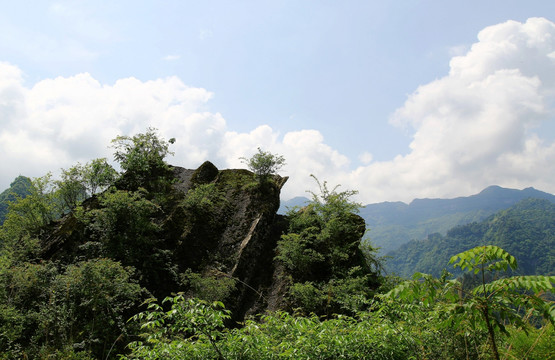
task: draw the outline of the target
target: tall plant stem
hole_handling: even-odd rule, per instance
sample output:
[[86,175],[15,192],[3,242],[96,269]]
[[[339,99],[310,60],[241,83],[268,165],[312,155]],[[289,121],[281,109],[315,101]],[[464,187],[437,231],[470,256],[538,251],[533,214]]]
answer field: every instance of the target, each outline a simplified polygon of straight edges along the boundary
[[484,297],[482,306],[482,310],[488,331],[490,342],[494,356],[495,360],[500,360],[499,354],[495,340],[495,335],[489,316],[488,296],[487,295],[485,285],[485,276],[484,265],[482,262],[481,267],[482,282]]
[[495,335],[489,316],[489,308],[486,303],[482,308],[482,312],[484,316],[486,323],[488,331],[489,337],[490,342],[493,353],[496,360],[500,360],[500,359],[497,347],[495,340]]

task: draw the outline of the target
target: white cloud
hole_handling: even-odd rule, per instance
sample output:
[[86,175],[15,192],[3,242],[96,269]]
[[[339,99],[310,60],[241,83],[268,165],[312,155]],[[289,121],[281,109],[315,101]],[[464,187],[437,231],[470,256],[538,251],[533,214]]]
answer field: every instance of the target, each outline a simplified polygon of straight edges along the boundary
[[538,132],[542,122],[553,121],[553,97],[555,89],[555,61],[549,56],[555,50],[555,24],[541,18],[533,18],[524,23],[512,21],[489,27],[479,33],[478,40],[465,55],[453,57],[448,75],[418,88],[394,114],[390,120],[395,125],[412,127],[414,131],[410,154],[386,162],[376,163],[357,169],[352,175],[352,185],[365,188],[365,200],[369,201],[454,196],[473,193],[491,184],[519,187],[534,186],[547,191],[555,192],[555,182],[548,178],[555,172],[555,145],[545,143]]
[[0,174],[0,188],[6,188],[17,175],[40,176],[47,172],[69,167],[79,161],[83,163],[98,157],[111,157],[110,140],[121,134],[130,135],[144,131],[151,126],[157,128],[162,136],[167,139],[175,137],[177,141],[172,148],[176,155],[168,160],[173,164],[194,169],[206,160],[212,160],[219,168],[244,167],[239,158],[252,156],[258,147],[286,156],[287,161],[286,173],[294,175],[283,192],[290,195],[304,194],[304,190],[312,186],[309,176],[312,173],[325,175],[347,171],[348,159],[326,145],[321,134],[315,130],[306,130],[288,133],[280,141],[280,136],[269,125],[262,125],[248,133],[229,132],[222,114],[206,111],[206,104],[213,95],[205,89],[188,87],[175,77],[143,82],[135,78],[120,79],[112,85],[102,84],[88,73],[42,80],[29,88],[24,87],[20,68],[0,62],[0,108],[2,123],[0,130],[0,151],[3,155],[2,170]]
[[472,194],[491,184],[521,188],[531,186],[555,193],[555,143],[542,132],[545,124],[555,121],[555,25],[546,19],[534,18],[522,23],[511,21],[486,28],[478,34],[478,41],[465,53],[451,58],[449,74],[419,87],[391,117],[391,123],[413,132],[409,153],[387,161],[374,161],[370,153],[363,153],[360,158],[363,165],[353,170],[348,158],[329,146],[320,131],[308,129],[279,134],[267,125],[262,125],[249,132],[239,133],[228,129],[223,115],[208,110],[207,103],[213,95],[205,89],[186,86],[180,79],[173,77],[144,82],[134,78],[121,79],[112,85],[102,84],[88,73],[43,80],[30,87],[24,86],[21,69],[5,63],[0,63],[0,151],[3,155],[0,188],[4,188],[18,175],[39,176],[49,171],[102,156],[111,157],[111,150],[106,147],[115,135],[142,132],[149,126],[157,127],[165,138],[175,137],[178,141],[171,147],[176,155],[168,160],[173,164],[193,168],[210,159],[219,167],[245,167],[238,158],[251,156],[258,147],[285,156],[287,164],[282,173],[291,177],[283,191],[284,198],[305,194],[305,189],[315,190],[315,183],[308,175],[313,174],[331,184],[342,184],[342,189],[360,190],[359,200],[365,203],[390,200],[409,201],[416,197],[448,197]]
[[333,183],[340,181],[341,177],[348,171],[349,159],[325,144],[322,134],[316,130],[303,130],[290,132],[281,137],[267,125],[262,125],[248,133],[226,132],[218,157],[223,160],[224,165],[231,168],[244,167],[239,157],[249,157],[255,153],[257,148],[260,147],[275,154],[283,155],[287,161],[280,175],[289,176],[287,184],[282,190],[283,198],[289,198],[305,194],[306,190],[314,190],[315,184],[310,175],[314,174],[323,180],[329,180]]
[[210,151],[206,144],[221,144],[225,122],[220,115],[203,111],[202,106],[211,98],[211,93],[203,89],[187,87],[178,79],[173,77],[144,82],[132,78],[122,79],[111,85],[101,84],[90,75],[85,73],[66,78],[47,79],[39,82],[30,88],[23,87],[19,69],[11,65],[0,64],[0,91],[3,101],[0,105],[2,122],[0,133],[0,152],[4,154],[1,184],[5,186],[17,175],[39,176],[50,170],[56,171],[61,167],[67,167],[78,161],[85,162],[96,157],[111,157],[111,150],[107,148],[111,139],[120,134],[132,134],[143,131],[150,126],[157,127],[166,138],[177,137],[179,142],[175,144],[175,150],[183,164],[199,164],[217,150]]
[[367,165],[371,163],[373,159],[373,155],[372,154],[368,152],[365,152],[359,155],[359,161],[364,164]]

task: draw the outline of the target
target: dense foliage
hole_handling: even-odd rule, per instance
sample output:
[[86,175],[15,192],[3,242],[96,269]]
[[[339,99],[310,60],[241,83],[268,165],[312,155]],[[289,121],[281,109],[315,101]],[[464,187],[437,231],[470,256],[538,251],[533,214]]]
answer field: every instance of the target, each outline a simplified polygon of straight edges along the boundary
[[159,137],[155,128],[148,128],[146,132],[132,136],[119,136],[112,140],[112,146],[115,150],[114,154],[114,158],[119,164],[125,175],[121,182],[130,190],[135,190],[139,187],[148,187],[148,190],[161,191],[169,172],[169,167],[165,161],[166,156],[174,154],[169,150],[169,146],[175,142],[174,138],[167,141]]
[[[172,305],[167,311],[154,301],[149,302],[148,310],[133,317],[143,331],[141,340],[130,344],[132,353],[124,359],[381,359],[499,359],[500,355],[511,358],[526,359],[550,359],[555,353],[553,325],[555,318],[555,306],[541,297],[542,292],[552,291],[555,278],[542,276],[504,278],[490,283],[484,282],[473,289],[465,289],[457,279],[437,278],[419,273],[419,280],[403,282],[386,294],[380,295],[370,311],[360,311],[354,316],[339,315],[332,318],[321,318],[316,315],[304,316],[282,312],[263,315],[259,319],[247,320],[241,328],[227,329],[223,326],[230,313],[218,302],[210,303],[196,299],[186,299],[181,295],[164,299]],[[453,257],[451,263],[473,272],[498,271],[516,267],[516,259],[500,248],[492,245],[469,250]],[[532,327],[528,321],[534,315],[549,320],[538,328]]]
[[357,193],[353,191],[337,191],[338,186],[330,190],[326,182],[320,183],[315,177],[320,189],[320,194],[313,193],[313,200],[303,209],[294,208],[289,213],[289,228],[278,243],[276,259],[284,266],[290,277],[291,284],[288,294],[292,308],[299,308],[306,313],[312,312],[317,314],[352,313],[365,307],[372,296],[373,291],[380,285],[379,264],[371,247],[361,248],[361,240],[365,232],[365,222],[356,213],[361,205],[349,199]]
[[164,300],[171,303],[171,308],[166,312],[156,303],[150,303],[148,310],[137,315],[133,319],[137,321],[143,331],[142,340],[131,344],[132,353],[124,359],[203,359],[250,359],[254,360],[287,359],[410,359],[412,351],[416,350],[416,343],[398,335],[399,328],[384,317],[371,313],[362,313],[356,317],[340,316],[333,319],[324,320],[315,315],[306,317],[283,312],[279,312],[262,316],[258,319],[247,320],[240,328],[226,329],[223,325],[229,314],[220,302],[210,303],[195,299],[185,300],[181,295]]
[[454,266],[478,275],[482,281],[473,287],[466,286],[458,279],[447,280],[444,275],[440,280],[425,274],[415,273],[414,280],[404,282],[383,297],[395,301],[399,300],[409,305],[419,305],[419,311],[424,311],[442,327],[458,329],[457,337],[464,339],[466,353],[470,352],[468,344],[473,341],[472,334],[487,333],[492,355],[496,360],[500,359],[497,336],[501,332],[508,335],[507,326],[526,330],[531,325],[526,320],[533,316],[539,316],[549,321],[551,325],[555,324],[555,305],[541,297],[546,292],[552,292],[555,276],[524,276],[504,277],[488,282],[487,278],[491,279],[497,276],[485,276],[517,268],[517,262],[515,258],[500,247],[489,245],[476,247],[453,256],[450,261]]
[[[112,186],[118,181],[127,183],[126,178],[135,178],[131,166],[122,178],[105,159],[96,159],[84,165],[78,164],[68,169],[62,169],[60,178],[54,180],[50,174],[30,180],[23,195],[15,195],[9,204],[7,217],[0,229],[0,349],[0,358],[102,358],[113,357],[124,349],[129,339],[127,335],[132,327],[126,322],[150,292],[145,288],[159,281],[160,268],[164,269],[167,263],[164,251],[155,246],[159,225],[153,220],[160,207],[152,198],[160,198],[144,189],[134,191],[120,190]],[[49,239],[53,233],[69,226],[78,239],[77,246],[59,249],[57,258],[48,257]],[[128,148],[129,154],[137,154],[136,148]],[[125,159],[125,153],[120,149],[118,155]],[[140,167],[138,159],[134,164]]]
[[[118,263],[108,259],[97,259],[62,267],[52,262],[33,264],[28,262],[9,266],[5,263],[0,269],[0,354],[0,358],[18,359],[23,358],[41,358],[70,346],[75,350],[93,354],[106,356],[113,344],[118,343],[116,349],[123,350],[121,340],[127,337],[126,321],[144,296],[144,291],[132,278],[133,272],[132,268],[124,268]],[[8,261],[4,256],[3,261]]]

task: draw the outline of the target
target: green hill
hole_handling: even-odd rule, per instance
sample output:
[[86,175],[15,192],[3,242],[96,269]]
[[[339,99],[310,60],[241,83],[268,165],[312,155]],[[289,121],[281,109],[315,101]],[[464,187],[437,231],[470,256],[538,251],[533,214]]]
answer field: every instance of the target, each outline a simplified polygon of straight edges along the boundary
[[31,184],[30,179],[24,176],[19,176],[11,183],[9,188],[0,193],[0,225],[3,224],[6,215],[8,211],[9,202],[14,200],[16,196],[25,197],[28,193],[28,188]]
[[387,271],[405,277],[409,277],[415,272],[423,272],[439,276],[452,256],[467,249],[482,245],[490,244],[499,246],[511,253],[517,260],[519,264],[519,271],[524,275],[531,275],[538,274],[555,275],[555,203],[544,199],[525,199],[507,209],[490,216],[485,220],[455,227],[448,231],[446,235],[437,233],[429,235],[425,240],[414,240],[402,245],[398,250],[388,252]]

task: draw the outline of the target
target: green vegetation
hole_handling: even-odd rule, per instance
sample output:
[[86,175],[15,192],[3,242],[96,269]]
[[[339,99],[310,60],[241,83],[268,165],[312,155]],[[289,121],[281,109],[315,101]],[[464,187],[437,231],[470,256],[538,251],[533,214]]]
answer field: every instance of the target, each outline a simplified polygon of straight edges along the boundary
[[[129,345],[132,351],[125,359],[335,359],[461,359],[490,358],[499,359],[501,354],[507,358],[547,359],[553,357],[553,323],[555,319],[555,306],[539,296],[543,292],[552,290],[553,277],[537,276],[504,278],[488,283],[484,282],[473,289],[466,289],[457,279],[437,278],[418,273],[418,279],[402,283],[386,294],[379,295],[371,311],[359,311],[355,316],[337,315],[331,318],[321,318],[316,315],[304,316],[282,312],[265,315],[256,320],[247,320],[240,328],[228,329],[223,326],[230,315],[220,302],[211,303],[195,299],[185,299],[182,295],[166,298],[164,302],[171,303],[171,308],[166,311],[154,301],[149,301],[148,310],[133,317],[143,330],[142,339]],[[516,260],[501,248],[486,246],[466,251],[452,258],[452,263],[472,272],[498,271],[516,267]],[[538,328],[532,327],[527,321],[531,316],[539,316],[549,321]]]
[[527,198],[545,199],[555,203],[555,196],[532,188],[528,188],[521,190],[508,189],[495,186],[490,186],[476,195],[451,199],[417,199],[408,204],[400,202],[387,202],[367,205],[361,209],[360,215],[364,218],[370,228],[369,235],[374,245],[380,248],[380,254],[386,254],[397,249],[402,245],[412,240],[422,240],[431,234],[438,233],[444,235],[454,227],[475,222],[480,222],[499,211],[506,209]]
[[8,210],[9,203],[14,201],[18,198],[24,198],[28,193],[28,188],[31,184],[31,180],[28,178],[23,176],[19,176],[11,183],[9,188],[0,193],[0,225],[2,225],[4,221],[7,214]]
[[499,360],[500,356],[496,338],[500,332],[509,335],[507,329],[508,325],[525,330],[531,325],[523,317],[540,316],[549,321],[551,325],[555,324],[555,305],[542,298],[539,294],[552,291],[555,276],[518,276],[499,279],[487,282],[485,274],[517,269],[516,259],[500,247],[488,245],[474,248],[453,256],[450,261],[455,266],[480,276],[481,282],[473,288],[464,287],[459,279],[447,280],[445,276],[437,279],[425,274],[416,273],[413,280],[402,283],[384,296],[394,301],[401,301],[409,305],[419,305],[419,311],[426,311],[431,318],[438,321],[441,327],[455,328],[464,339],[467,346],[464,350],[469,351],[467,344],[473,340],[470,335],[478,332],[487,333],[493,359]]
[[[138,341],[128,344],[133,353],[127,358],[132,359],[174,359],[209,358],[226,359],[221,351],[218,341],[225,327],[225,321],[230,319],[229,311],[225,309],[223,303],[216,301],[212,303],[196,299],[186,299],[180,294],[174,297],[166,297],[162,303],[168,303],[172,306],[168,311],[164,311],[162,306],[153,301],[149,302],[148,311],[137,314],[132,319],[140,324],[140,328],[145,332],[141,335],[145,341]],[[188,342],[192,339],[197,344],[207,344],[200,349],[190,349]]]
[[[159,225],[153,220],[161,206],[147,198],[156,198],[156,194],[140,188],[135,191],[121,190],[110,186],[119,181],[128,185],[127,178],[135,178],[133,165],[121,178],[105,159],[96,159],[85,165],[78,164],[68,169],[62,169],[60,179],[53,180],[51,174],[31,180],[22,195],[14,195],[9,203],[7,216],[0,230],[0,354],[0,358],[14,359],[25,358],[106,358],[110,354],[114,357],[126,347],[128,331],[133,328],[126,321],[137,309],[139,305],[156,287],[161,273],[168,273],[168,252],[159,246]],[[45,256],[52,233],[70,231],[76,244],[70,243],[57,249],[57,259]],[[123,160],[133,158],[120,148],[117,155]],[[135,147],[124,149],[135,156],[138,152]],[[148,147],[149,143],[137,142],[137,147]],[[164,143],[147,136],[155,144]],[[125,139],[119,138],[120,144],[125,143]]]
[[[34,358],[44,358],[70,346],[86,354],[107,354],[112,344],[126,337],[128,329],[126,320],[144,297],[144,291],[132,278],[133,272],[132,268],[124,268],[118,263],[108,259],[97,259],[70,265],[62,270],[55,263],[49,262],[41,264],[24,263],[8,266],[4,263],[0,270],[0,354],[0,358],[11,359]],[[117,352],[124,350],[120,341],[116,347]]]
[[143,330],[142,340],[131,344],[132,353],[123,359],[241,359],[246,360],[297,359],[408,359],[411,354],[411,344],[397,334],[397,328],[388,320],[368,312],[356,317],[342,316],[328,320],[324,320],[315,315],[306,317],[283,312],[279,312],[262,316],[257,320],[247,320],[240,328],[226,329],[223,325],[229,317],[229,313],[219,301],[211,304],[204,301],[192,299],[185,300],[182,295],[164,300],[172,305],[170,311],[165,311],[156,303],[149,303],[149,310],[136,315],[133,319],[138,322]]
[[56,194],[51,178],[51,173],[42,177],[33,179],[30,186],[27,188],[28,194],[24,197],[20,197],[9,204],[8,213],[2,227],[3,239],[5,243],[9,244],[22,238],[35,235],[41,231],[43,227],[61,215],[64,210]]
[[133,136],[119,136],[112,140],[112,146],[115,150],[114,154],[114,158],[119,164],[125,175],[121,181],[130,190],[137,190],[138,187],[149,187],[149,190],[158,191],[163,191],[162,187],[166,185],[167,178],[169,175],[169,167],[165,160],[166,156],[174,154],[169,149],[169,145],[175,142],[174,138],[166,141],[158,136],[155,128],[148,128],[146,133]]
[[[435,276],[439,276],[450,257],[467,249],[482,245],[490,244],[502,247],[515,256],[519,263],[518,274],[527,275],[555,275],[555,209],[555,203],[547,200],[537,199],[526,199],[507,209],[499,212],[480,222],[456,227],[448,231],[446,235],[432,234],[426,240],[412,241],[402,246],[398,250],[388,254],[387,268],[389,272],[408,278],[415,272],[429,273]],[[454,274],[458,275],[462,272],[455,270]]]
[[341,313],[352,313],[363,308],[372,296],[375,289],[380,285],[379,264],[371,248],[361,249],[361,240],[365,232],[364,220],[355,214],[361,206],[350,199],[357,191],[337,191],[337,186],[330,190],[326,182],[321,183],[314,177],[320,188],[320,194],[312,193],[313,200],[303,209],[292,209],[289,213],[289,228],[278,243],[276,259],[284,266],[292,284],[288,295],[291,303],[291,308],[300,308],[306,313],[326,314]]
[[[537,258],[533,270],[551,275],[553,266],[541,260],[541,254],[551,256],[553,215],[552,204],[531,199],[466,230],[453,229],[463,249],[450,255],[452,265],[466,273],[456,279],[446,272],[439,277],[417,273],[411,282],[383,275],[381,260],[365,238],[366,228],[352,190],[342,191],[314,178],[320,189],[304,207],[291,209],[286,216],[276,216],[282,179],[274,174],[285,163],[282,157],[260,151],[258,160],[270,161],[269,169],[258,163],[255,173],[243,170],[219,170],[208,161],[195,171],[169,166],[165,161],[171,142],[160,139],[153,128],[144,134],[117,137],[113,143],[123,174],[118,174],[103,158],[62,170],[59,180],[48,174],[30,181],[10,198],[6,220],[0,228],[0,359],[411,359],[550,359],[555,354],[553,288],[554,276],[517,276],[516,258],[527,272],[531,264],[526,255]],[[467,250],[474,240],[519,243],[508,252],[495,244]]]

